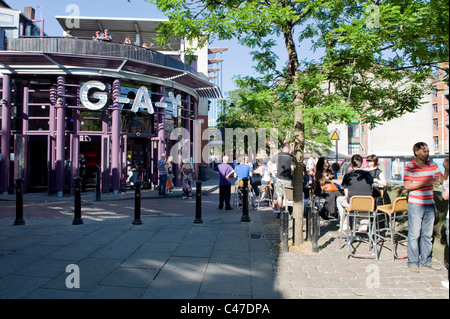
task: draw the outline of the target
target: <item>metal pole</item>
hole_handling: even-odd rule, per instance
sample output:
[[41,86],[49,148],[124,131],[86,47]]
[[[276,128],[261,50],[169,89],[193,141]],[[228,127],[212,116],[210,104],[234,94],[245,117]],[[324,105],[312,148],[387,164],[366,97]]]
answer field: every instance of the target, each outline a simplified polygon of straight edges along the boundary
[[24,180],[21,176],[15,180],[16,182],[16,217],[13,225],[25,225],[25,222],[23,218],[23,186]]
[[249,222],[251,221],[249,215],[249,179],[247,178],[243,178],[243,189],[242,193],[243,199],[243,213],[241,217],[241,222]]
[[142,222],[140,218],[141,214],[141,185],[142,181],[138,180],[136,181],[135,182],[135,202],[134,221],[131,223],[134,225],[138,225],[142,224]]
[[73,225],[78,225],[83,224],[83,221],[81,217],[81,184],[82,178],[78,176],[77,175],[74,179],[75,184],[74,205],[74,218],[72,224]]
[[96,187],[96,201],[101,201],[101,167],[99,166],[97,166]]
[[288,248],[289,242],[288,244],[289,236],[289,214],[287,210],[286,209],[283,209],[282,213],[281,211],[281,239],[283,248],[282,251],[284,252],[288,252]]
[[318,253],[318,240],[320,228],[320,224],[318,208],[316,208],[314,204],[313,202],[312,213],[312,252]]
[[202,197],[201,191],[202,193],[202,182],[200,181],[196,181],[196,214],[195,218],[194,223],[203,223],[202,216],[202,209],[201,205]]

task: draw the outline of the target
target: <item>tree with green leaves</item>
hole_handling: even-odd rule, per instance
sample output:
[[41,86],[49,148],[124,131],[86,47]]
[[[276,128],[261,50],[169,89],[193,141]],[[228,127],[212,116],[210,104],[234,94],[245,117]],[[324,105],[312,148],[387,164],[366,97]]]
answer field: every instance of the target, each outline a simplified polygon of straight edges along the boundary
[[[291,105],[294,116],[294,200],[293,215],[296,222],[295,245],[303,244],[302,223],[303,210],[302,191],[302,169],[305,145],[305,119],[312,123],[348,123],[354,119],[372,127],[415,110],[421,106],[420,101],[429,88],[427,80],[438,63],[448,61],[449,49],[449,2],[442,0],[376,0],[370,1],[342,0],[193,0],[154,0],[160,10],[167,15],[169,21],[160,25],[158,41],[162,44],[171,36],[176,36],[189,40],[198,40],[199,47],[218,40],[238,39],[241,44],[254,49],[252,53],[256,69],[262,76],[258,79],[247,78],[248,84],[274,83],[281,76],[285,80],[276,88],[269,88],[251,96],[248,105],[261,103],[264,96],[279,92],[282,87],[284,101],[275,105]],[[277,57],[273,49],[277,44],[275,36],[283,39],[289,62],[289,70],[277,70]],[[297,51],[311,49],[319,53],[320,58],[300,61]],[[306,40],[313,44],[305,46]],[[446,79],[448,83],[448,68]]]

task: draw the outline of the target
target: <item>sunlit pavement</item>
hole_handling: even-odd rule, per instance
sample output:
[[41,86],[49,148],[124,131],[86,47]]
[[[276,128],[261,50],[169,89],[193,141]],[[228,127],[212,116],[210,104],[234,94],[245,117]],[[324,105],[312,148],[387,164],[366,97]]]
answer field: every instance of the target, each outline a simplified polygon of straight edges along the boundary
[[44,194],[26,194],[24,198],[24,217],[26,225],[14,227],[15,205],[12,195],[0,197],[1,214],[0,221],[0,298],[65,298],[200,299],[262,299],[337,298],[403,298],[449,299],[449,293],[440,283],[447,278],[447,269],[436,271],[422,268],[419,273],[410,272],[404,259],[392,261],[390,250],[383,246],[379,260],[350,258],[345,258],[345,249],[341,249],[335,222],[322,222],[318,253],[312,253],[308,241],[302,247],[288,253],[280,253],[279,228],[280,222],[267,206],[258,211],[250,211],[251,222],[241,222],[242,211],[218,210],[218,190],[213,181],[206,182],[202,198],[202,224],[195,223],[195,199],[183,200],[178,190],[172,195],[160,197],[152,190],[142,190],[141,225],[134,225],[134,191],[119,195],[103,194],[101,201],[95,201],[95,192],[82,193],[82,225],[72,225],[73,213],[73,197],[58,198]]

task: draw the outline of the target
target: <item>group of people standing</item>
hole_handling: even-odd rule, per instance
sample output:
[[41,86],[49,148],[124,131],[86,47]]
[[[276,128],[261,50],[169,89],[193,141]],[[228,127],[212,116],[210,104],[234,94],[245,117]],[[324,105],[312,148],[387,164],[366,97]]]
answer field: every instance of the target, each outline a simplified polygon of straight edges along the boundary
[[[157,163],[158,173],[159,178],[158,189],[158,193],[160,196],[164,196],[168,194],[171,194],[174,187],[173,180],[174,176],[173,171],[173,160],[171,156],[168,157],[166,162],[166,155],[167,154],[163,153]],[[185,162],[182,166],[181,170],[182,172],[182,195],[184,199],[192,199],[192,188],[194,181],[195,177],[194,168],[189,162]]]

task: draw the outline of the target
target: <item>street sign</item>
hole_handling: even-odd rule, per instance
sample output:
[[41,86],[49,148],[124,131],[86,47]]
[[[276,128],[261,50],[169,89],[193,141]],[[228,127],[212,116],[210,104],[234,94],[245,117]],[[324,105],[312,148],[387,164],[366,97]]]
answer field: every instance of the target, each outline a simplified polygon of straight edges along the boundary
[[333,136],[332,134],[331,140],[337,140],[335,141],[339,140],[339,135],[338,137],[337,131],[334,131]]

